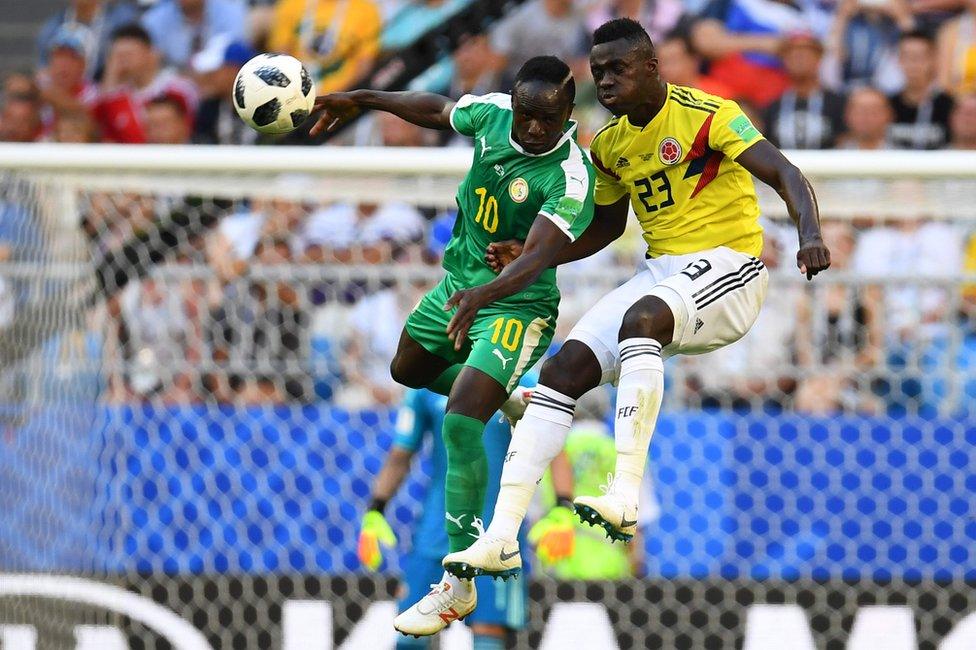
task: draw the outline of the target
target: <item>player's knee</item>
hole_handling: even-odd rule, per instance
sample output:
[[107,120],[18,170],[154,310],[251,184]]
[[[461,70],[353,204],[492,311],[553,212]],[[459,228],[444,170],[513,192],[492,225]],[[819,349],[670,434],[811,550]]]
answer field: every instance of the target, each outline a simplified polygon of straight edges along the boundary
[[645,296],[632,305],[624,315],[619,332],[619,340],[636,337],[656,339],[662,346],[669,344],[673,336],[674,318],[670,308],[664,301],[655,296]]
[[425,384],[421,377],[416,373],[412,372],[408,366],[403,360],[400,355],[396,355],[391,362],[390,369],[391,376],[394,381],[409,388],[422,388]]
[[594,373],[588,371],[584,365],[587,360],[581,358],[565,347],[555,355],[544,362],[540,375],[539,384],[547,387],[571,398],[577,399],[583,394],[597,385],[600,373],[598,366],[596,372],[596,381],[590,376]]

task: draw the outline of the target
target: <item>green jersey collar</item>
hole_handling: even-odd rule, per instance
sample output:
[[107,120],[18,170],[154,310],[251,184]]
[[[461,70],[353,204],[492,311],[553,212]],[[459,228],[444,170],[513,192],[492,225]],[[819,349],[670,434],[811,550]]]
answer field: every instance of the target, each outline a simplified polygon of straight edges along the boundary
[[578,125],[577,120],[569,119],[569,126],[554,146],[545,152],[535,154],[527,152],[515,141],[510,128],[509,135],[510,145],[521,154],[530,157],[542,157],[550,154],[557,150],[568,140],[572,137],[576,130]]

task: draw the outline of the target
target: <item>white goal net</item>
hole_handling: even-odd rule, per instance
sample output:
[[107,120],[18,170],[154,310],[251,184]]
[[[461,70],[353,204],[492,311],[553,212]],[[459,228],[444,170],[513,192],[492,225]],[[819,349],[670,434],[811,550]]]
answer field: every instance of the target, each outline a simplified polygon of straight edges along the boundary
[[[406,314],[441,274],[439,259],[454,224],[454,191],[470,160],[469,150],[1,145],[0,150],[0,648],[305,648],[298,633],[320,633],[323,647],[393,647],[392,610],[403,543],[376,576],[363,572],[356,557],[358,524],[391,438],[401,392],[387,370]],[[667,362],[665,401],[649,464],[660,514],[643,531],[644,559],[633,578],[619,582],[565,583],[537,570],[530,576],[530,623],[510,641],[510,647],[559,647],[571,620],[619,648],[878,648],[976,648],[976,626],[964,619],[973,610],[976,440],[976,153],[790,153],[816,188],[834,267],[810,284],[795,269],[796,235],[778,196],[761,190],[770,285],[764,313],[745,340],[711,355]],[[637,232],[630,231],[607,250],[559,271],[562,302],[557,342],[590,305],[633,273],[644,253]],[[387,512],[404,543],[426,488],[429,464],[422,459]],[[454,634],[441,647],[462,647],[471,640]]]

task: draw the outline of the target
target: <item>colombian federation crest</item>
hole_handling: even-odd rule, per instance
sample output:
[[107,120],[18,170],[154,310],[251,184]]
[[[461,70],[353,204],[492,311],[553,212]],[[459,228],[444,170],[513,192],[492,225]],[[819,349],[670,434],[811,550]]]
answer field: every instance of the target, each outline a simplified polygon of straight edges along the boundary
[[659,148],[659,157],[663,164],[672,165],[678,162],[682,156],[682,149],[677,140],[672,137],[667,137],[661,141]]
[[510,182],[509,191],[511,199],[517,203],[522,203],[527,199],[529,191],[528,185],[525,179],[521,177],[519,177]]

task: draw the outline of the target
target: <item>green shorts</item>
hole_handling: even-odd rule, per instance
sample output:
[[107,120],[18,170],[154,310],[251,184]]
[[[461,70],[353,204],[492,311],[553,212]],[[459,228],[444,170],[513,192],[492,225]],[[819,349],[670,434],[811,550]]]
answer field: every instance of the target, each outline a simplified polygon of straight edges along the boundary
[[407,319],[405,328],[409,336],[431,353],[448,360],[453,364],[460,363],[478,369],[492,377],[510,393],[516,386],[524,373],[534,366],[549,347],[554,333],[557,310],[547,305],[506,305],[490,304],[479,311],[467,335],[467,339],[461,350],[457,351],[445,331],[455,310],[444,311],[443,306],[452,294],[463,287],[456,286],[451,277],[447,276],[422,298]]

